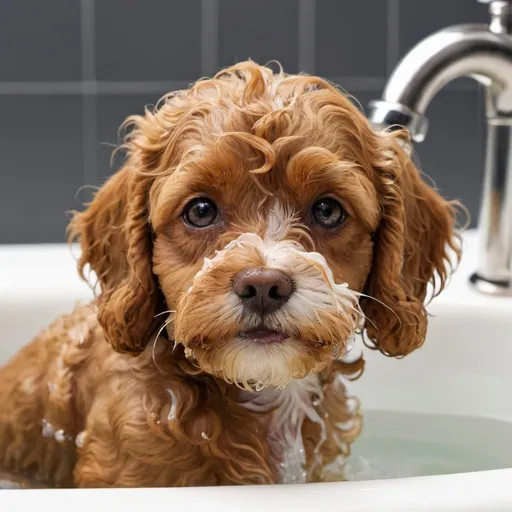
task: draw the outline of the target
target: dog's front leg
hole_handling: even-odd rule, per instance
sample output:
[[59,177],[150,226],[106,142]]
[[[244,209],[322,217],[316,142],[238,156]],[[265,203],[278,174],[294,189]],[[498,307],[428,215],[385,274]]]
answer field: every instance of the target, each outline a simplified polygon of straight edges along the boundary
[[105,383],[96,394],[96,400],[89,413],[84,433],[79,440],[78,457],[73,478],[77,487],[167,487],[233,485],[272,483],[276,481],[275,475],[266,462],[267,454],[264,441],[254,427],[254,417],[247,411],[239,407],[229,410],[223,410],[215,430],[218,434],[208,436],[204,430],[203,406],[190,411],[187,418],[170,418],[165,407],[161,417],[146,408],[144,397],[147,392],[144,381],[131,379],[120,386],[112,381]]
[[143,398],[146,391],[143,383],[133,379],[121,386],[112,381],[108,382],[98,390],[95,401],[88,416],[85,429],[81,437],[77,451],[78,455],[74,473],[74,482],[77,487],[162,487],[212,485],[216,483],[213,461],[207,461],[197,446],[173,438],[163,424],[158,424],[151,414],[145,410]]
[[323,395],[315,406],[318,416],[317,421],[306,420],[303,427],[303,436],[307,459],[307,473],[309,482],[328,482],[345,480],[345,465],[351,450],[351,445],[360,434],[363,422],[359,409],[359,403],[357,399],[348,395],[345,384],[346,380],[341,372],[333,372],[326,381],[324,386]]

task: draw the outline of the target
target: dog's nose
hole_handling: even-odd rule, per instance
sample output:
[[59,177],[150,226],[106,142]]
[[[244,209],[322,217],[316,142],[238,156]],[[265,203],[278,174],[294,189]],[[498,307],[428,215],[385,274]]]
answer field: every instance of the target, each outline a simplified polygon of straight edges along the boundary
[[242,271],[236,275],[233,284],[233,290],[243,301],[247,308],[256,313],[262,314],[274,312],[280,308],[289,298],[292,294],[294,285],[292,280],[286,273],[275,269],[253,268]]

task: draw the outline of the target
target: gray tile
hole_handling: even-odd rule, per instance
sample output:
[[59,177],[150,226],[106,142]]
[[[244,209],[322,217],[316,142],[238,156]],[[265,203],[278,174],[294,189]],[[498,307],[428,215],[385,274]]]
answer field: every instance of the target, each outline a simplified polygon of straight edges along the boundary
[[98,80],[113,81],[129,81],[174,80],[178,79],[195,80],[201,76],[201,0],[151,0],[137,1],[115,0],[101,0],[96,3],[96,71]]
[[0,127],[0,153],[1,157],[0,180],[0,243],[64,242],[68,210],[80,207],[74,196],[83,184],[81,98],[76,96],[0,96],[0,109],[3,118]]
[[414,45],[425,37],[442,28],[457,24],[472,23],[489,23],[488,6],[472,0],[403,0],[400,3],[399,19],[400,31],[399,37],[400,41],[400,52],[402,56]]
[[129,115],[142,114],[146,105],[154,105],[161,96],[158,94],[132,95],[113,96],[107,95],[98,97],[97,102],[97,134],[98,138],[97,145],[98,182],[90,185],[101,185],[105,180],[110,175],[121,167],[123,160],[123,155],[119,152],[111,163],[111,157],[114,149],[119,143],[119,129],[121,124]]
[[219,64],[224,67],[251,58],[260,64],[264,64],[271,60],[278,60],[287,72],[297,72],[298,62],[298,0],[220,0],[219,13]]
[[0,5],[0,81],[42,81],[79,80],[81,71],[80,48],[80,2],[76,0],[1,0]]
[[387,2],[383,0],[317,0],[316,27],[316,73],[325,76],[386,76],[386,24]]

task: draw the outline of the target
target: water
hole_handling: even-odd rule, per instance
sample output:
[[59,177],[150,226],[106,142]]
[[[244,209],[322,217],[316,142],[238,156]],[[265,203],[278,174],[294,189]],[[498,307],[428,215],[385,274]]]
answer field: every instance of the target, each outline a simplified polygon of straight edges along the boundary
[[512,423],[482,418],[395,412],[389,411],[367,411],[365,415],[365,427],[361,436],[353,445],[352,455],[347,463],[346,474],[348,480],[370,480],[459,473],[486,470],[501,469],[512,467]]
[[[365,424],[363,433],[353,446],[352,455],[346,465],[346,475],[348,480],[371,480],[460,473],[485,470],[502,469],[512,467],[512,423],[491,419],[463,416],[436,415],[387,411],[368,411],[364,412]],[[0,472],[0,489],[19,486]]]

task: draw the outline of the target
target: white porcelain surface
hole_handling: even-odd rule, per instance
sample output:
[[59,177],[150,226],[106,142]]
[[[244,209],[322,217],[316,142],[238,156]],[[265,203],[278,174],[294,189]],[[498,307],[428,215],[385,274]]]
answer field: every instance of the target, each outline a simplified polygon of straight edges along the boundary
[[[426,343],[421,349],[399,362],[372,352],[368,353],[365,375],[353,385],[353,390],[361,399],[365,409],[477,417],[512,422],[512,299],[487,298],[476,293],[466,281],[476,265],[475,233],[469,232],[466,237],[465,256],[448,289],[430,305],[431,319]],[[409,511],[512,511],[512,469],[458,474],[362,482],[292,486],[225,488],[106,490],[0,491],[0,510],[47,510],[84,511],[109,509],[142,510],[154,509],[264,512],[278,510]],[[0,365],[59,313],[71,310],[76,300],[88,300],[92,293],[77,277],[71,251],[65,246],[0,246]],[[475,430],[474,436],[486,434]]]

